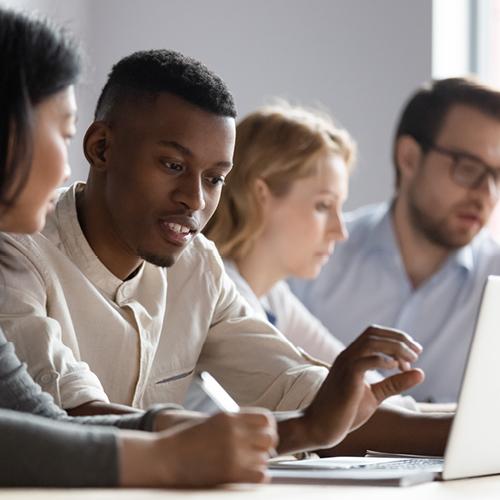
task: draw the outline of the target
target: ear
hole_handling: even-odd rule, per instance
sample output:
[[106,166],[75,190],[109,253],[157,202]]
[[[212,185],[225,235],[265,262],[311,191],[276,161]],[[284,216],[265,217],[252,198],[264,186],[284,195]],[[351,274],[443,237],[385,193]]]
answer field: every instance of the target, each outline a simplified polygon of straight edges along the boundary
[[106,161],[107,159],[111,136],[109,127],[105,122],[97,121],[91,124],[85,135],[83,143],[84,153],[87,160],[93,169],[101,171],[106,169]]
[[396,163],[402,180],[405,179],[410,179],[414,177],[420,166],[422,158],[422,151],[421,147],[414,138],[408,135],[403,135],[397,140],[395,153]]
[[258,205],[258,209],[261,215],[263,224],[265,224],[267,219],[268,219],[268,215],[271,211],[271,203],[273,196],[266,182],[260,178],[255,179],[253,187],[254,195]]
[[266,182],[262,178],[257,178],[254,182],[254,187],[253,185],[255,195],[258,202],[260,206],[264,209],[267,207],[272,196],[272,194]]

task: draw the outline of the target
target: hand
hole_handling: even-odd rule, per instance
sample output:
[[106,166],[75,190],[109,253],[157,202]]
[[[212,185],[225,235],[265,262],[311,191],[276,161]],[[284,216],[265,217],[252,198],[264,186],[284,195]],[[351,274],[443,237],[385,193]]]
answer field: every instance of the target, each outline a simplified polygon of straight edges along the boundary
[[271,413],[264,410],[249,410],[234,414],[220,413],[200,423],[177,426],[171,430],[148,437],[146,433],[134,433],[132,441],[128,435],[121,441],[121,483],[125,486],[163,486],[204,487],[236,482],[255,483],[267,481],[266,464],[277,443],[276,425]]
[[154,422],[153,431],[158,432],[170,429],[179,425],[191,425],[198,424],[208,419],[208,415],[203,413],[180,409],[174,410],[164,410],[155,415]]
[[[327,377],[310,406],[306,410],[304,416],[304,429],[318,448],[329,447],[339,443],[348,432],[355,429],[368,420],[381,402],[388,397],[409,389],[423,380],[424,374],[420,369],[410,369],[410,364],[416,361],[423,348],[410,337],[401,331],[376,326],[370,326],[337,357]],[[365,371],[373,369],[392,369],[399,368],[401,372],[369,385],[365,380]]]

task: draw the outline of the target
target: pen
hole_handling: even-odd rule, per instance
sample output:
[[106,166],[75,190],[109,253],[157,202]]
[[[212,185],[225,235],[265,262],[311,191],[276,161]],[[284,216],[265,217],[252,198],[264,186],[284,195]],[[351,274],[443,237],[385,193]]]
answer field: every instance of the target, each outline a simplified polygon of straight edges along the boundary
[[240,408],[238,404],[234,400],[209,372],[204,371],[199,374],[200,386],[218,408],[223,411],[230,413],[235,413],[239,412]]
[[[198,378],[201,387],[207,395],[218,408],[224,412],[233,413],[239,412],[240,408],[238,404],[234,400],[209,372],[204,371],[199,373]],[[274,458],[278,455],[276,450],[272,448],[269,452],[270,458]]]

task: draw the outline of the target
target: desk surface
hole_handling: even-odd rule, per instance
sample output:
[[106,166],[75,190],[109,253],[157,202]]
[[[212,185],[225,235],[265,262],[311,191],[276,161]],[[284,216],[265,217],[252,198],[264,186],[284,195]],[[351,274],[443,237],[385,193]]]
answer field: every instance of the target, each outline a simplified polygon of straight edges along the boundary
[[387,500],[404,498],[404,500],[466,499],[477,498],[484,500],[500,499],[500,476],[444,482],[433,482],[405,488],[391,487],[331,486],[289,485],[234,486],[210,490],[125,490],[111,489],[107,490],[83,489],[72,490],[64,489],[0,489],[0,500],[63,500],[128,500],[135,499],[148,500],[152,499],[189,500],[213,500],[223,498],[230,500],[275,500],[279,499],[294,500],[324,500],[328,498],[336,498],[344,500],[354,499]]

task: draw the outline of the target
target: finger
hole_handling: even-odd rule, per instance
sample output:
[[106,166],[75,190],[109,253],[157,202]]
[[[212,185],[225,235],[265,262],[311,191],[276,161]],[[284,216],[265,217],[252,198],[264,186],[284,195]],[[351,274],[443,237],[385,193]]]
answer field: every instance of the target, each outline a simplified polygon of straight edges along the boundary
[[362,335],[367,335],[374,334],[381,337],[385,337],[405,343],[410,349],[418,354],[422,353],[423,347],[409,335],[406,332],[396,329],[378,325],[371,325],[364,331]]
[[267,427],[276,428],[276,422],[274,417],[272,413],[268,410],[260,408],[254,408],[251,407],[247,408],[242,408],[239,413],[236,414],[238,418],[245,422],[248,425],[259,427]]
[[264,451],[268,453],[274,450],[278,443],[278,434],[272,430],[267,431],[269,432],[253,432],[249,434],[251,446],[255,449]]
[[392,357],[401,361],[406,361],[411,363],[417,361],[418,355],[404,343],[387,337],[380,337],[375,335],[371,335],[364,338],[359,344],[357,350],[357,354],[360,356],[365,356],[377,353],[381,353],[392,356]]
[[366,356],[358,359],[352,362],[352,371],[358,373],[360,377],[364,379],[364,373],[369,370],[387,370],[395,368],[398,366],[398,362],[392,358],[382,354],[378,353],[370,356]]
[[255,483],[264,483],[270,481],[270,477],[265,467],[260,468],[250,468],[242,472],[240,476],[232,482]]
[[412,369],[386,378],[381,381],[371,385],[372,392],[379,403],[388,397],[398,394],[420,383],[424,380],[424,374],[422,370],[418,369]]

